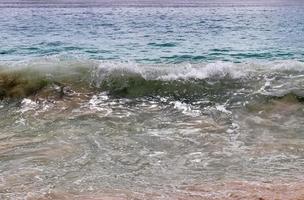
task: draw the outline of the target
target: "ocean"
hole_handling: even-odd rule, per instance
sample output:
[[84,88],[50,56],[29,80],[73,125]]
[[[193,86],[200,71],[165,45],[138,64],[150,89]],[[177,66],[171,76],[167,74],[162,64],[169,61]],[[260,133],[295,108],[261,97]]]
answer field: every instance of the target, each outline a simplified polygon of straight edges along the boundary
[[304,199],[304,90],[304,1],[273,0],[265,2],[256,0],[240,1],[223,0],[209,1],[152,0],[134,1],[122,0],[68,1],[56,0],[44,1],[16,0],[10,1],[0,0],[0,199],[82,199],[255,199]]

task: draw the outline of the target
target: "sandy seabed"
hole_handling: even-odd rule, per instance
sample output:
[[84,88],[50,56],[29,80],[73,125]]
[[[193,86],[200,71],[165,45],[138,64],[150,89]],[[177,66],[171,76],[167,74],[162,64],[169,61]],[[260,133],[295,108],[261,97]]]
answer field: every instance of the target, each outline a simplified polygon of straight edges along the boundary
[[145,193],[120,190],[116,190],[103,192],[98,192],[91,194],[74,194],[58,191],[55,190],[41,196],[28,193],[27,199],[32,200],[130,200],[161,200],[165,199],[170,200],[304,200],[304,182],[284,183],[279,182],[277,183],[265,183],[241,181],[232,181],[234,182],[229,182],[217,184],[210,184],[187,186],[178,188],[174,191],[170,192],[151,192]]

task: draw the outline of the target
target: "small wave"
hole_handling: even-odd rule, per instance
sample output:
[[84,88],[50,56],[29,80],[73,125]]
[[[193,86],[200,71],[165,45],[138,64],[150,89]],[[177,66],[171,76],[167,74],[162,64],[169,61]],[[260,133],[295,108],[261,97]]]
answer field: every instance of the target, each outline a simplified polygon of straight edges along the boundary
[[148,45],[158,47],[174,47],[177,45],[174,43],[148,43]]
[[182,63],[186,61],[191,61],[198,62],[203,61],[207,59],[207,57],[202,55],[195,55],[183,54],[185,55],[181,55],[165,56],[160,58],[167,60],[172,63]]
[[69,87],[73,90],[80,92],[104,91],[113,96],[120,97],[164,96],[185,101],[206,97],[210,100],[223,100],[240,90],[244,93],[253,93],[255,89],[260,87],[260,93],[265,92],[272,84],[266,80],[283,80],[280,83],[292,82],[292,77],[302,75],[304,68],[304,63],[297,61],[284,61],[241,63],[221,62],[192,64],[188,63],[178,64],[144,64],[132,62],[121,62],[90,60],[78,58],[58,57],[47,57],[34,60],[15,62],[4,62],[0,63],[0,98],[13,98],[26,97],[33,95],[47,87],[53,87],[60,93],[64,93],[64,88]]

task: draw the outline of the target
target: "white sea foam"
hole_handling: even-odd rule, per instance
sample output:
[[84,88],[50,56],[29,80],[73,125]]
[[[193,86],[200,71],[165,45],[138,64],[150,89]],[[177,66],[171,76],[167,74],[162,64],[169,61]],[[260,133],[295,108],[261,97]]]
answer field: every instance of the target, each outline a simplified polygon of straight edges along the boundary
[[242,78],[251,75],[264,75],[271,74],[274,72],[281,72],[285,71],[304,72],[304,63],[297,61],[290,60],[288,61],[257,62],[236,63],[228,62],[224,62],[220,61],[211,63],[189,64],[190,63],[172,64],[141,64],[130,62],[117,62],[105,62],[101,61],[99,65],[96,69],[95,73],[97,72],[99,80],[110,74],[115,74],[124,76],[130,74],[139,75],[145,79],[154,80],[166,80],[164,81],[173,80],[203,79],[210,78],[223,78],[228,77],[234,79]]
[[158,65],[154,64],[148,65],[132,63],[133,62],[123,63],[101,62],[98,68],[96,68],[94,72],[97,77],[102,79],[109,74],[118,74],[122,76],[130,74],[137,74],[141,76],[146,79],[165,80],[173,80],[184,79],[182,80],[191,79],[204,79],[214,77],[224,77],[239,78],[245,76],[246,74],[244,70],[240,70],[244,67],[243,66],[228,62],[220,62],[200,64],[176,64]]
[[228,114],[232,114],[232,112],[226,109],[227,108],[223,105],[216,105],[216,109],[221,112]]
[[294,75],[298,75],[304,71],[304,62],[292,60],[276,61],[256,61],[240,63],[236,63],[219,61],[211,63],[204,63],[192,64],[188,63],[172,64],[146,64],[133,62],[103,61],[80,58],[62,58],[58,56],[51,57],[15,62],[0,62],[0,70],[3,72],[12,72],[20,70],[24,70],[29,73],[33,72],[36,75],[32,78],[45,77],[52,79],[60,80],[60,78],[73,77],[77,80],[87,80],[98,87],[103,80],[110,75],[121,76],[139,76],[148,80],[161,80],[165,81],[180,80],[200,80],[210,78],[225,78],[238,79],[242,78],[263,76],[266,77],[277,72],[295,72]]
[[178,101],[174,101],[169,103],[174,106],[174,108],[182,112],[183,114],[191,116],[198,116],[202,113],[200,111],[194,108],[189,104]]
[[112,109],[110,103],[107,102],[108,98],[107,94],[105,93],[101,93],[98,95],[93,95],[91,98],[88,103],[83,104],[81,108],[84,109],[89,109],[90,111],[97,112],[105,116],[110,115],[108,114],[112,113]]
[[23,113],[33,110],[37,109],[39,105],[35,102],[30,99],[24,98],[21,103],[21,107],[20,112]]

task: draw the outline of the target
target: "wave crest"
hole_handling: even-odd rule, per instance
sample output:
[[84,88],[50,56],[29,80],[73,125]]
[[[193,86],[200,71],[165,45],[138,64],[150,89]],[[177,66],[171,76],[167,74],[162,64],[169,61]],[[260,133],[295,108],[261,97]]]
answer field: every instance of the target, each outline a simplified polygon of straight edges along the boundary
[[[105,91],[114,96],[123,97],[162,96],[167,96],[179,99],[195,99],[208,96],[209,99],[223,99],[239,90],[245,93],[249,93],[260,88],[260,92],[265,92],[271,85],[270,80],[274,80],[283,84],[292,83],[292,77],[303,75],[304,67],[304,63],[296,61],[282,61],[258,63],[235,63],[223,62],[192,64],[187,63],[181,64],[143,64],[128,62],[117,62],[77,59],[64,59],[57,57],[53,58],[45,58],[36,60],[10,63],[4,63],[0,64],[0,98],[11,98],[26,97],[32,95],[45,88],[58,88],[62,94],[66,85],[76,91],[84,92],[101,91]],[[278,86],[271,88],[277,90]]]

